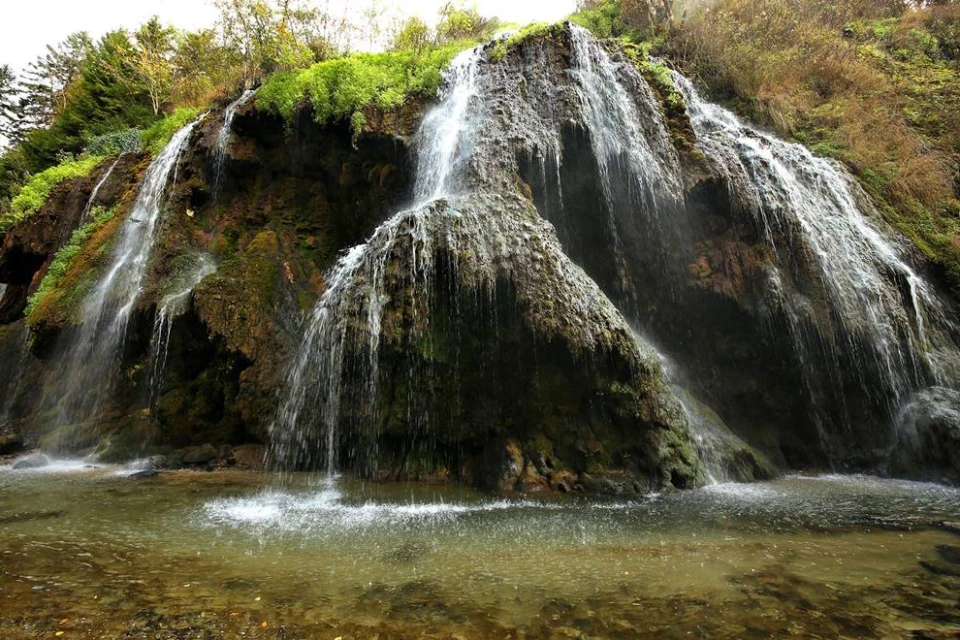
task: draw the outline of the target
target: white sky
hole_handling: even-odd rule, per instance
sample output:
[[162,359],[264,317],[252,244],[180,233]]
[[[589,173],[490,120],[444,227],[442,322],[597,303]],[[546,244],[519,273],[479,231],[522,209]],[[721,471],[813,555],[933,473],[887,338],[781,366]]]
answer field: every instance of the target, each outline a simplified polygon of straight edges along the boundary
[[[217,15],[209,0],[17,0],[13,2],[6,1],[0,26],[0,64],[9,64],[17,71],[45,52],[45,45],[58,43],[72,32],[88,31],[95,39],[112,29],[135,27],[156,14],[164,21],[186,30],[212,25]],[[482,15],[499,17],[505,21],[521,23],[559,20],[573,11],[575,0],[469,0],[468,4],[475,5]],[[427,19],[431,19],[446,0],[379,0],[380,5],[405,14],[417,14]],[[331,0],[331,5],[345,8],[366,7],[372,0]]]

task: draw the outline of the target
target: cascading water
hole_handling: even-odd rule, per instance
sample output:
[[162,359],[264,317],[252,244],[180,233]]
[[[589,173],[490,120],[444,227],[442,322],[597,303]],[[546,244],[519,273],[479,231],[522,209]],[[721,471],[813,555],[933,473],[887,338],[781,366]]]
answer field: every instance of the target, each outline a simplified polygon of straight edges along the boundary
[[[684,95],[697,143],[714,168],[728,182],[733,205],[751,215],[774,254],[776,266],[770,276],[770,289],[789,322],[790,333],[815,404],[836,393],[846,379],[857,379],[861,393],[892,416],[917,389],[930,384],[950,385],[956,354],[943,308],[930,286],[910,267],[902,252],[880,232],[868,197],[838,164],[815,156],[802,146],[786,143],[741,123],[730,111],[703,101],[691,83],[678,73],[673,74],[675,84]],[[812,337],[808,327],[816,327],[820,336],[832,336],[827,344]],[[809,363],[825,359],[828,371],[816,370]],[[797,272],[797,264],[808,264],[806,279]],[[822,296],[825,307],[818,306],[815,296]]]
[[[346,355],[353,337],[346,309],[357,306],[365,309],[369,364],[366,374],[368,399],[375,399],[378,374],[377,362],[383,307],[388,296],[383,285],[387,263],[400,235],[409,235],[412,239],[413,258],[412,269],[426,276],[432,270],[433,252],[430,246],[430,232],[426,227],[430,201],[455,193],[469,157],[467,145],[476,123],[471,114],[471,104],[477,93],[477,70],[482,50],[478,48],[460,54],[451,64],[441,102],[425,118],[421,128],[414,206],[396,215],[376,230],[369,241],[352,249],[344,255],[328,277],[327,289],[315,307],[296,359],[288,374],[287,392],[271,432],[273,447],[272,458],[285,467],[319,466],[333,474],[337,463],[337,429]],[[318,457],[313,450],[317,444],[315,425],[320,425],[324,435],[318,440],[324,450]],[[426,300],[428,288],[425,283],[419,300]]]
[[[521,75],[505,79],[479,48],[459,55],[448,71],[440,103],[425,116],[417,140],[418,163],[413,206],[398,213],[375,230],[367,242],[349,251],[329,274],[327,288],[314,309],[289,377],[278,415],[271,428],[271,459],[281,467],[335,470],[340,459],[341,440],[349,437],[365,461],[376,460],[379,423],[379,365],[386,335],[392,344],[403,331],[409,347],[428,348],[437,284],[437,260],[446,260],[454,280],[444,302],[456,306],[459,291],[496,313],[497,283],[510,282],[526,322],[544,332],[544,341],[560,334],[575,352],[620,354],[660,384],[659,369],[651,352],[639,343],[615,306],[564,253],[552,226],[516,191],[517,156],[536,157],[534,152],[557,151],[561,124],[539,94],[541,87],[532,76],[526,96],[512,85]],[[433,392],[430,376],[412,369],[405,373],[408,397],[402,401],[408,440],[432,438],[429,412],[419,410]],[[353,419],[362,414],[347,436],[343,427],[347,409]],[[347,384],[353,393],[346,405]]]
[[63,368],[57,371],[47,397],[56,403],[52,422],[57,426],[81,422],[94,417],[104,396],[112,388],[108,381],[113,375],[115,362],[124,340],[131,315],[141,289],[164,210],[166,189],[196,123],[192,123],[177,132],[148,169],[129,217],[121,229],[108,267],[104,275],[82,302],[80,310],[82,324],[67,339]]
[[216,143],[213,151],[214,171],[214,197],[218,197],[222,189],[227,153],[232,133],[232,124],[238,110],[252,98],[255,93],[253,90],[246,90],[240,97],[228,106],[224,112],[223,123],[218,133]]
[[[664,205],[675,204],[681,200],[683,191],[678,157],[672,145],[659,107],[649,87],[630,65],[616,63],[587,29],[571,23],[570,28],[573,67],[570,72],[575,80],[580,100],[583,124],[588,131],[595,158],[599,162],[601,186],[611,213],[621,207],[642,211],[659,228],[658,215]],[[633,91],[628,93],[624,81],[631,82]],[[638,104],[643,106],[642,115]]]
[[84,208],[81,218],[82,222],[87,221],[101,189],[110,178],[113,172],[125,154],[120,154],[114,161],[96,184],[93,189]]
[[154,408],[163,386],[170,342],[170,336],[174,321],[180,315],[187,311],[193,291],[202,280],[216,271],[217,266],[215,260],[210,255],[200,254],[195,257],[192,265],[175,281],[176,290],[163,297],[157,309],[150,349],[151,374],[150,379],[150,407]]

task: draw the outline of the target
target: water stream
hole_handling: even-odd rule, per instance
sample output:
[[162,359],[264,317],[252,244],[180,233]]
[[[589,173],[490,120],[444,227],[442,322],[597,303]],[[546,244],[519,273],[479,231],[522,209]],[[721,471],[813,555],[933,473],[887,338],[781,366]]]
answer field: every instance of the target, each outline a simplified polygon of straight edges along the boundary
[[[838,396],[845,380],[857,380],[861,395],[884,407],[888,417],[894,416],[913,393],[929,384],[952,386],[956,381],[957,351],[950,338],[952,328],[939,297],[905,259],[903,250],[880,231],[880,218],[864,192],[839,164],[815,156],[802,145],[786,143],[740,122],[731,112],[703,100],[690,82],[678,73],[672,75],[686,102],[699,147],[717,171],[728,180],[733,203],[755,219],[775,257],[769,289],[788,320],[790,335],[815,402],[823,403],[829,397],[842,404]],[[828,341],[812,336],[811,327],[817,327],[819,336],[832,336]],[[826,362],[825,371],[814,363]],[[826,416],[814,415],[822,424]]]
[[123,344],[131,316],[145,277],[161,219],[165,210],[165,196],[168,185],[194,128],[195,122],[178,131],[148,169],[129,217],[119,232],[110,262],[103,276],[86,296],[80,306],[81,325],[72,333],[67,335],[64,348],[63,367],[59,368],[48,392],[48,400],[56,403],[51,422],[56,426],[78,423],[96,416],[101,402],[112,387],[110,381],[115,371],[116,359]]
[[214,170],[214,179],[213,192],[215,198],[219,196],[222,190],[228,149],[232,134],[232,124],[238,110],[250,100],[256,93],[252,90],[245,90],[242,95],[225,109],[223,122],[218,133],[213,152]]
[[104,173],[92,190],[83,211],[81,218],[81,223],[88,221],[91,212],[101,189],[111,177],[116,167],[125,154],[121,153]]
[[192,258],[191,265],[174,281],[175,290],[164,296],[158,306],[150,346],[151,373],[150,378],[150,405],[153,410],[163,388],[170,343],[170,336],[175,319],[188,310],[193,291],[202,280],[216,271],[217,265],[215,260],[207,254],[198,254]]

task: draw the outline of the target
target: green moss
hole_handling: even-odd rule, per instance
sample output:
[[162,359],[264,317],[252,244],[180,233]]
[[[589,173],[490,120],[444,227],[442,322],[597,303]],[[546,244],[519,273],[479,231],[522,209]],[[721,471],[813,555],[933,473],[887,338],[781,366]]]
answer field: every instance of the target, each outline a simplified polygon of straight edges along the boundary
[[202,110],[193,108],[181,108],[176,110],[169,116],[159,121],[141,134],[142,146],[155,156],[160,154],[171,139],[178,131],[191,122],[197,119]]
[[621,6],[619,0],[606,1],[591,9],[585,9],[570,16],[569,21],[584,27],[591,31],[598,38],[610,38],[622,35],[626,29],[621,16]]
[[44,204],[55,187],[62,182],[69,179],[87,177],[104,158],[97,156],[92,156],[76,160],[69,160],[35,175],[22,187],[19,193],[11,202],[11,209],[0,218],[0,233],[6,233],[13,225],[38,211]]
[[94,212],[93,220],[74,231],[68,243],[58,251],[39,286],[29,299],[26,314],[29,317],[37,306],[52,292],[60,286],[66,274],[78,257],[87,241],[95,233],[112,220],[116,213],[115,209],[104,210],[98,207]]
[[315,120],[321,124],[337,121],[349,120],[356,136],[365,124],[363,109],[373,106],[385,109],[401,105],[412,94],[435,95],[441,84],[443,71],[458,53],[474,43],[461,42],[419,53],[413,52],[360,53],[319,63],[301,72],[274,74],[257,93],[257,107],[278,114],[291,123],[299,106],[307,101],[312,106]]
[[498,62],[507,56],[508,48],[505,40],[501,39],[496,41],[490,53],[491,60]]

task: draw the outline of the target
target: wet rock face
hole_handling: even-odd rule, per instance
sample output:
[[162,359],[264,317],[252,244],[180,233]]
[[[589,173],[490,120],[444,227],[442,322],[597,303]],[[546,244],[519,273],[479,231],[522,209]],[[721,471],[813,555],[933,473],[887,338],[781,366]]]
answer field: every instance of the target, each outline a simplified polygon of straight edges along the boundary
[[[69,314],[51,314],[35,329],[28,371],[0,419],[24,420],[27,439],[70,444],[117,459],[211,443],[218,460],[220,444],[270,443],[270,460],[294,468],[338,467],[372,478],[461,481],[500,491],[581,491],[625,495],[667,487],[695,487],[707,478],[700,460],[715,455],[722,480],[769,478],[779,466],[876,466],[890,450],[890,429],[880,416],[895,393],[881,369],[857,354],[879,354],[866,331],[846,333],[800,224],[786,219],[772,233],[757,221],[751,181],[730,146],[698,147],[704,131],[648,84],[622,51],[602,46],[573,26],[516,44],[499,60],[480,51],[470,69],[470,91],[450,157],[429,163],[431,106],[416,98],[389,112],[367,109],[365,130],[355,141],[346,122],[320,128],[305,107],[291,125],[256,108],[255,98],[237,105],[225,146],[219,111],[198,122],[165,194],[162,226],[119,358],[115,390],[98,425],[64,425],[54,434],[31,398],[30,381],[57,365],[56,339],[74,332]],[[17,320],[55,252],[78,223],[96,176],[61,186],[39,214],[11,230],[0,249],[0,281],[10,284],[0,303],[0,324]],[[913,440],[899,442],[890,470],[924,465],[949,478],[958,464],[933,443],[956,442],[952,418],[940,391],[920,395],[906,414]],[[161,309],[196,256],[209,257],[216,265],[193,286],[169,323],[165,370],[158,379],[152,351]],[[97,205],[129,201],[147,164],[146,157],[123,157],[97,197]],[[905,268],[877,279],[885,302],[910,296],[912,274]],[[663,21],[657,6],[624,2],[642,21]],[[911,319],[899,312],[888,335],[908,336]],[[0,337],[4,355],[27,343],[6,330]]]
[[127,155],[120,159],[109,178],[101,187],[95,203],[89,203],[91,192],[114,164],[113,160],[106,160],[87,178],[66,181],[55,188],[46,202],[39,210],[9,230],[0,242],[0,282],[8,283],[8,291],[0,304],[0,323],[7,324],[19,319],[26,305],[28,296],[38,286],[55,254],[69,239],[74,230],[83,223],[83,217],[88,205],[100,205],[119,202],[125,191],[139,179],[141,156]]
[[[256,111],[251,103],[235,120],[222,192],[214,199],[211,149],[219,132],[220,116],[212,115],[198,125],[167,189],[159,241],[151,253],[149,270],[129,325],[112,396],[99,426],[63,425],[50,434],[49,413],[37,405],[44,380],[58,361],[57,346],[75,332],[68,313],[47,313],[30,343],[45,361],[41,363],[30,353],[27,369],[12,370],[0,382],[12,392],[5,395],[0,411],[16,403],[7,419],[19,420],[17,429],[60,450],[94,447],[99,438],[109,459],[124,459],[148,453],[152,447],[196,445],[206,441],[241,443],[264,438],[302,311],[324,287],[322,274],[342,248],[359,241],[407,192],[409,158],[403,137],[418,110],[416,104],[372,119],[382,130],[370,126],[354,148],[347,125],[321,128],[307,112],[291,131],[280,120]],[[88,199],[102,172],[60,186],[42,210],[7,234],[0,258],[1,281],[11,282],[0,304],[0,321],[9,322],[21,318],[28,293],[40,283],[48,263],[77,226],[86,205],[121,206],[116,222],[123,222],[148,162],[143,156],[123,156],[91,204]],[[216,256],[217,272],[203,280],[170,326],[166,374],[156,390],[150,353],[154,320],[162,300],[177,287],[183,267],[199,254]],[[17,358],[28,343],[4,327],[0,347]]]
[[960,394],[950,389],[934,387],[918,393],[911,403],[906,406],[900,416],[899,440],[890,456],[889,471],[896,476],[960,484]]

